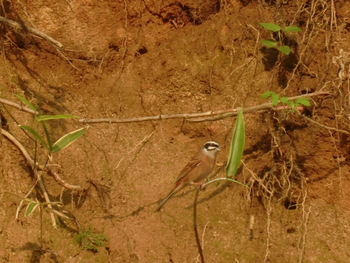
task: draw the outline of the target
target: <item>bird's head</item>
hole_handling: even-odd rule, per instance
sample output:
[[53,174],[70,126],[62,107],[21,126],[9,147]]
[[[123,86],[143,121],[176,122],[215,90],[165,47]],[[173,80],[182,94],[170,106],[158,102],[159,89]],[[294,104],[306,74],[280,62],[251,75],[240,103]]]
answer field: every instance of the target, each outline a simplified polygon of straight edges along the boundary
[[205,154],[209,154],[208,155],[213,157],[214,159],[215,157],[217,153],[217,152],[221,150],[220,146],[217,142],[213,141],[209,141],[207,142],[203,145],[202,150]]

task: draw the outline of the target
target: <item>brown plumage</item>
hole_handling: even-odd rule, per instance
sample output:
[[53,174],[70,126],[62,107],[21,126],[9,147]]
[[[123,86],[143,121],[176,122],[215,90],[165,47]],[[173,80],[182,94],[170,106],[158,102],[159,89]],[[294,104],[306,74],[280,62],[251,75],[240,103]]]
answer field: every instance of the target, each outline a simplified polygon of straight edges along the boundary
[[180,173],[177,179],[171,192],[164,198],[155,211],[159,211],[167,202],[172,196],[181,190],[185,187],[192,184],[196,184],[198,185],[202,184],[202,181],[208,177],[212,171],[215,165],[216,155],[220,148],[219,144],[213,141],[208,141],[210,142],[205,143],[200,150],[183,169]]

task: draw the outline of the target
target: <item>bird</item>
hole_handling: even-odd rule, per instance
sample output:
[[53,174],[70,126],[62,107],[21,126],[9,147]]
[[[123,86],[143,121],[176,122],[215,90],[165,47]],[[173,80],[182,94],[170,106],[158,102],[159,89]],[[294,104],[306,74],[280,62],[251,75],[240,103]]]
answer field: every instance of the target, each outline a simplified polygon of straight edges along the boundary
[[208,141],[203,145],[199,151],[189,162],[182,170],[179,175],[171,191],[160,203],[158,207],[155,211],[156,212],[160,211],[163,206],[167,203],[172,196],[181,190],[185,187],[189,185],[203,185],[202,181],[208,177],[214,168],[217,154],[221,149],[219,144],[214,141]]

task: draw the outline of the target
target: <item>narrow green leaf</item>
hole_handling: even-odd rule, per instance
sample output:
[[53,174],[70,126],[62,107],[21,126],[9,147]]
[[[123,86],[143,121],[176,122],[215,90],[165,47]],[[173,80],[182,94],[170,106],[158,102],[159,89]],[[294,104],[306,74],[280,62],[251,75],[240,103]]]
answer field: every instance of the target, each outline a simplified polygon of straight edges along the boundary
[[290,47],[288,46],[279,46],[278,49],[279,50],[286,55],[289,55],[291,51]]
[[41,123],[46,137],[48,148],[48,149],[51,153],[52,149],[52,142],[51,137],[46,125],[45,121],[41,121],[40,123]]
[[277,32],[281,30],[281,27],[275,24],[271,23],[258,23],[266,29],[271,31],[273,32]]
[[245,139],[245,128],[243,114],[243,109],[241,109],[237,117],[236,124],[232,138],[227,162],[226,167],[226,173],[228,177],[232,177],[237,171],[239,167],[241,158],[243,154]]
[[278,42],[273,40],[261,40],[262,44],[266,46],[271,48],[277,46]]
[[296,26],[289,26],[285,28],[284,27],[283,31],[292,32],[298,32],[302,31],[301,28],[300,28]]
[[295,100],[296,103],[306,106],[311,106],[311,104],[308,98],[299,98]]
[[49,149],[46,142],[44,140],[33,128],[25,125],[19,125],[19,127],[26,131],[27,131],[38,141],[47,149]]
[[39,203],[35,202],[30,202],[27,206],[26,210],[25,211],[25,215],[26,217],[30,216],[39,205]]
[[85,133],[87,128],[85,127],[80,129],[79,129],[65,135],[55,142],[52,147],[51,152],[54,153],[59,151],[67,147],[68,146],[80,137]]
[[270,97],[274,94],[277,94],[271,91],[268,91],[264,93],[261,95],[261,98],[265,99]]
[[36,112],[38,111],[34,105],[30,103],[27,99],[17,94],[14,94],[17,98],[23,102],[26,106]]
[[66,115],[40,115],[36,117],[36,119],[38,122],[43,121],[59,119],[66,119],[71,118],[75,118],[78,116],[68,114]]

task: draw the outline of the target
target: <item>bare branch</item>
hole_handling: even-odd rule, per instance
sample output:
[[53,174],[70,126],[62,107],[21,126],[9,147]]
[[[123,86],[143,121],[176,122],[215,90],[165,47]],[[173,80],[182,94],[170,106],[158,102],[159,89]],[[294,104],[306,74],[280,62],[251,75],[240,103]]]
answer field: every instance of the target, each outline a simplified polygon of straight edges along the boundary
[[23,104],[18,104],[5,99],[0,98],[0,103],[8,105],[16,108],[22,111],[27,112],[33,114],[37,113],[33,110],[27,107],[23,106]]
[[[185,119],[190,122],[194,122],[209,121],[230,117],[237,115],[241,108],[235,108],[233,109],[221,110],[211,111],[196,113],[172,114],[166,115],[159,115],[153,116],[139,117],[124,119],[109,118],[91,119],[83,118],[78,120],[79,122],[84,123],[122,123],[139,122],[159,120],[174,119]],[[246,108],[244,108],[244,113],[248,113],[255,112],[268,109],[273,108],[272,103],[265,103],[263,104]],[[329,95],[329,92],[314,92],[316,93],[311,93],[297,96],[289,97],[288,100],[294,100],[298,98],[307,97],[317,96],[322,95]]]
[[[54,179],[57,183],[66,188],[73,191],[79,191],[83,190],[81,186],[77,185],[72,185],[63,180],[57,173],[53,171],[48,167],[37,163],[36,166],[39,170],[42,170],[48,172]],[[34,163],[33,159],[31,157],[28,152],[22,144],[11,134],[5,130],[0,128],[2,134],[16,146],[21,152],[30,166],[33,167]]]
[[[140,122],[160,120],[173,119],[185,119],[189,122],[196,122],[211,121],[225,118],[230,117],[237,115],[241,107],[237,108],[204,112],[194,113],[184,113],[176,114],[162,115],[139,117],[129,118],[125,119],[109,118],[84,118],[78,119],[78,122],[85,123],[127,123]],[[244,113],[250,113],[268,109],[275,108],[270,102],[250,107],[244,108]],[[36,113],[30,109],[19,104],[14,103],[10,101],[0,98],[0,103],[15,107],[23,111],[33,114]],[[294,100],[298,98],[319,96],[322,95],[328,95],[331,93],[325,92],[315,92],[296,96],[288,97],[289,100]]]
[[26,32],[26,31],[32,34],[40,37],[44,39],[53,44],[59,48],[63,48],[63,44],[51,37],[39,30],[32,27],[28,27],[22,24],[12,20],[8,19],[4,17],[0,16],[0,23],[2,23],[15,29],[18,30]]

